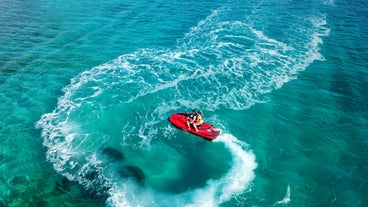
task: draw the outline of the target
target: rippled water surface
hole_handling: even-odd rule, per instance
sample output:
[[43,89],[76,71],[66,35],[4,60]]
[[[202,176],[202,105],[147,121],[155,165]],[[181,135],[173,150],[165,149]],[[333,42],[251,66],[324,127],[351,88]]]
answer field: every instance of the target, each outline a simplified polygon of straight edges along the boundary
[[[368,75],[367,70],[368,40],[368,4],[363,1],[242,1],[238,0],[220,1],[96,1],[92,2],[68,1],[5,1],[0,4],[0,168],[0,206],[96,206],[367,206],[368,154]],[[213,143],[176,129],[168,123],[167,118],[171,113],[189,111],[193,109],[202,110],[206,121],[221,129],[222,133]]]

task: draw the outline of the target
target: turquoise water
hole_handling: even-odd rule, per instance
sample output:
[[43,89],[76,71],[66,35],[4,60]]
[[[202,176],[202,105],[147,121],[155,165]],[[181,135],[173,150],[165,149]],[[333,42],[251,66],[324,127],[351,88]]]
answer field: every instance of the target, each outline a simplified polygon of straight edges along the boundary
[[[0,5],[0,140],[0,206],[368,206],[368,162],[368,73],[366,69],[368,60],[368,4],[363,1],[235,1],[108,1],[81,2],[77,1],[17,1],[3,0]],[[174,112],[188,111],[193,108],[203,111],[206,120],[222,130],[223,134],[212,143],[175,129],[167,121],[167,117]]]

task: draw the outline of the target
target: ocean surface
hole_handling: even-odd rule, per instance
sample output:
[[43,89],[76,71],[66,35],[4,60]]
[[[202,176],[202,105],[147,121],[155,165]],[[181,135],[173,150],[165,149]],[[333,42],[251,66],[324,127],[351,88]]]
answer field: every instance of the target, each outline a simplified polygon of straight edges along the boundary
[[[151,206],[155,207],[190,206],[226,206],[368,206],[368,2],[364,0],[349,1],[339,0],[274,1],[238,0],[160,0],[92,1],[0,0],[0,206],[66,206]],[[205,121],[221,129],[222,133],[213,143],[174,128],[166,119],[172,113],[189,111],[193,109],[203,111]]]

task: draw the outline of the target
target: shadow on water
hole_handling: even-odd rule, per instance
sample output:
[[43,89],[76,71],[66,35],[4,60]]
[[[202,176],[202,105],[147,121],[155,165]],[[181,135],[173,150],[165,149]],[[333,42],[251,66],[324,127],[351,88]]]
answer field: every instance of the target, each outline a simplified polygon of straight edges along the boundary
[[[135,179],[138,183],[143,184],[143,182],[146,176],[142,169],[136,166],[130,165],[124,165],[118,167],[118,174],[123,178],[129,178],[131,177]],[[102,153],[106,155],[116,161],[122,161],[125,159],[125,155],[120,151],[114,148],[111,147],[107,147],[103,149]],[[93,174],[95,175],[90,175],[92,179],[93,179],[99,175]]]
[[137,180],[138,183],[143,184],[144,180],[146,176],[142,169],[138,167],[130,165],[125,165],[121,167],[120,167],[118,171],[119,175],[123,177],[123,178],[127,178],[131,177]]
[[222,144],[209,142],[206,140],[200,140],[197,142],[192,140],[186,143],[186,147],[181,149],[180,152],[185,160],[180,163],[178,171],[179,173],[171,179],[166,181],[166,182],[158,187],[160,191],[178,194],[195,189],[202,188],[206,187],[209,180],[217,180],[226,175],[226,173],[231,167],[231,154]]
[[123,153],[116,149],[111,147],[107,147],[105,148],[104,148],[102,152],[106,155],[118,161],[121,161],[125,159],[125,157]]
[[[108,197],[106,193],[98,193],[97,192],[90,189],[87,189],[81,186],[78,182],[74,181],[71,181],[64,177],[60,177],[57,181],[55,185],[55,194],[61,195],[61,197],[71,197],[73,198],[68,200],[74,200],[78,203],[85,203],[89,205],[87,206],[97,206],[104,205],[105,202]],[[108,189],[105,189],[105,192],[107,192]],[[93,177],[95,175],[89,175]]]
[[71,188],[74,184],[74,182],[70,181],[66,178],[64,177],[62,177],[56,182],[55,189],[61,193],[65,193],[71,190]]

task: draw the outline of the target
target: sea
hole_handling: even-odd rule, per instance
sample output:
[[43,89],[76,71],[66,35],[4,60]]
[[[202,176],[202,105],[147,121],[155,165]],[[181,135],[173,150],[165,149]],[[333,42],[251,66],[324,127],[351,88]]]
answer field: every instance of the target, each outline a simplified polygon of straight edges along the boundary
[[[364,0],[136,0],[85,1],[74,0],[0,0],[0,207],[78,207],[119,206],[150,207],[243,207],[314,206],[363,207],[368,205],[368,1]],[[189,111],[193,109],[203,112],[205,121],[220,129],[222,134],[211,142],[173,127],[166,119],[173,113]]]

